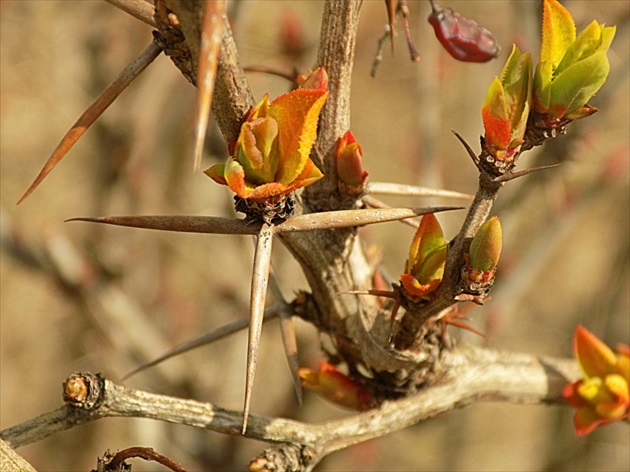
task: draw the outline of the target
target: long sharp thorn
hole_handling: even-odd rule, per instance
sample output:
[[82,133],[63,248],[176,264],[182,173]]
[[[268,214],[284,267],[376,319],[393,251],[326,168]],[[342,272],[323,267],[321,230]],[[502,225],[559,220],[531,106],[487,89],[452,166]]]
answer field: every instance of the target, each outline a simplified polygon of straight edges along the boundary
[[222,34],[222,16],[225,10],[225,0],[211,0],[206,3],[204,14],[201,42],[197,83],[198,87],[197,108],[194,142],[194,170],[198,171],[201,166],[201,161],[211,106]]
[[21,198],[17,201],[18,205],[32,193],[86,131],[123,91],[160,53],[162,49],[153,41],[143,51],[140,56],[128,65],[120,74],[84,112],[62,139],[51,155],[38,175]]
[[146,216],[120,216],[98,217],[85,217],[71,218],[64,221],[67,222],[74,222],[78,221],[113,225],[118,226],[165,231],[183,232],[213,234],[239,234],[241,235],[250,234],[254,235],[258,233],[258,226],[249,223],[242,219],[217,217],[197,216],[176,215],[172,216],[166,215],[148,215]]
[[557,167],[562,164],[554,164],[552,165],[543,166],[532,168],[526,169],[516,172],[503,175],[494,179],[495,182],[506,182],[520,177],[540,171],[549,169]]
[[284,222],[275,227],[275,232],[280,233],[284,232],[307,231],[318,229],[331,229],[336,228],[362,226],[370,224],[381,223],[419,216],[429,213],[436,213],[444,211],[459,210],[463,207],[443,206],[439,207],[414,208],[357,209],[355,210],[344,210],[305,214],[291,217]]
[[248,340],[246,381],[245,397],[244,401],[242,434],[246,433],[248,418],[251,402],[251,398],[257,362],[267,288],[269,276],[272,244],[274,232],[273,226],[263,224],[257,238],[251,287],[250,314],[250,320]]
[[460,134],[456,131],[455,130],[451,130],[452,132],[462,144],[471,158],[475,166],[479,167],[480,163],[478,158],[470,146]]

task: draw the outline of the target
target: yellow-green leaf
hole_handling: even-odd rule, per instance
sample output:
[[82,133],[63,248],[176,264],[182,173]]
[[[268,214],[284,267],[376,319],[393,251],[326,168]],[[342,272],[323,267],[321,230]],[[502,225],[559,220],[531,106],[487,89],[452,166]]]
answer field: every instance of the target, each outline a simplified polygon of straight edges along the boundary
[[576,30],[574,22],[571,15],[566,8],[561,5],[557,0],[543,0],[543,14],[542,39],[539,62],[543,62],[550,61],[553,70],[559,64],[569,46],[576,38]]
[[500,255],[502,247],[502,230],[498,216],[493,216],[480,227],[473,239],[470,246],[469,255],[470,266],[474,269],[482,271],[489,271],[494,269],[497,265]]

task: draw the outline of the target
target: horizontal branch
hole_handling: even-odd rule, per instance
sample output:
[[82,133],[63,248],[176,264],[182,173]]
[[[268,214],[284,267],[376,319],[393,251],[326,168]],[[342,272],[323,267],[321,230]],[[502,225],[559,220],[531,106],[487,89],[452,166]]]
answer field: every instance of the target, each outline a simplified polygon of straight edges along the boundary
[[[442,413],[477,402],[492,401],[522,404],[562,403],[562,387],[579,376],[579,368],[573,359],[540,358],[526,354],[517,354],[463,346],[451,351],[444,351],[444,368],[448,375],[438,384],[426,388],[419,393],[403,399],[384,403],[380,408],[346,418],[315,424],[309,424],[286,419],[250,415],[246,436],[263,441],[292,444],[307,452],[301,470],[309,470],[329,453],[400,430]],[[123,387],[101,378],[100,392],[90,401],[73,402],[66,397],[67,404],[58,409],[1,432],[0,437],[14,448],[40,440],[54,433],[103,417],[126,417],[149,418],[234,435],[241,434],[242,413],[222,408],[212,404],[155,394]],[[84,376],[94,379],[90,374],[77,374],[74,379]]]

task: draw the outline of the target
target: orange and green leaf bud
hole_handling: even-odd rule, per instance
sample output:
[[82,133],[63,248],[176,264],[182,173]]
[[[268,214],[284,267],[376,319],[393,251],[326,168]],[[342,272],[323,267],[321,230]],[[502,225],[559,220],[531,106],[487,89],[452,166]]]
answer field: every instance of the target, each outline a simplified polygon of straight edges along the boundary
[[[227,160],[225,164],[211,167],[205,173],[218,183],[226,185],[240,197],[256,202],[272,201],[301,187],[312,184],[324,176],[310,159],[309,155],[317,133],[317,125],[319,114],[329,92],[320,88],[295,90],[279,97],[270,103],[267,95],[253,108],[242,127],[232,155]],[[322,69],[319,73],[320,77],[326,73]]]
[[363,190],[368,174],[363,168],[362,149],[360,145],[356,140],[351,131],[348,131],[338,140],[335,152],[338,176],[348,192],[353,195],[359,195]]
[[422,219],[411,245],[405,268],[405,273],[401,275],[401,281],[405,294],[411,297],[426,299],[438,287],[442,280],[446,258],[447,245],[444,239],[442,230],[436,217],[432,214],[426,214]]
[[556,0],[543,0],[543,25],[540,58],[534,77],[533,107],[548,127],[552,127],[556,124],[589,116],[598,110],[586,103],[601,87],[607,78],[610,67],[607,54],[615,34],[616,27],[607,27],[594,21],[576,37],[575,25],[569,12]]
[[629,346],[623,346],[617,355],[592,333],[579,324],[574,337],[574,347],[576,358],[585,377],[572,384],[567,385],[563,391],[563,395],[568,403],[577,409],[574,419],[577,434],[581,436],[589,433],[599,426],[623,419],[628,417],[630,409],[630,380],[628,371],[630,350]]
[[324,362],[320,362],[319,370],[314,370],[306,368],[300,368],[298,372],[299,376],[302,380],[302,387],[315,392],[323,396],[329,400],[339,405],[352,409],[362,411],[369,410],[372,406],[372,397],[368,390],[361,385],[344,374],[331,364]]
[[500,77],[494,79],[486,95],[482,108],[482,116],[485,132],[484,140],[486,149],[489,155],[499,160],[504,160],[516,154],[520,149],[525,132],[530,109],[532,81],[532,72],[531,57],[529,53],[523,53],[514,45],[512,51],[503,69]]
[[313,71],[309,71],[307,74],[299,75],[297,79],[299,87],[302,89],[318,89],[327,90],[328,86],[328,76],[326,71],[324,67],[319,67]]

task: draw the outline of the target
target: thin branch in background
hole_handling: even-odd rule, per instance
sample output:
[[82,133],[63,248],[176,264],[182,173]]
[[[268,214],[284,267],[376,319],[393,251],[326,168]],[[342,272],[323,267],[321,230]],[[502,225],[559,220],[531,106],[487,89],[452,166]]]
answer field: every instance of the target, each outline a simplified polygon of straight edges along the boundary
[[163,51],[155,42],[151,42],[136,59],[127,66],[119,75],[84,112],[62,139],[51,155],[38,175],[21,198],[17,201],[18,205],[30,195],[53,169],[87,130],[127,87],[135,78],[139,76],[154,59]]
[[403,25],[410,55],[411,60],[414,62],[419,62],[421,59],[421,57],[415,46],[411,35],[411,31],[409,23],[409,16],[410,12],[407,4],[407,0],[399,0],[397,8],[397,12],[400,11],[402,16]]
[[299,365],[297,354],[297,339],[295,329],[292,318],[292,313],[289,305],[284,298],[282,294],[276,278],[272,270],[269,281],[270,283],[270,288],[276,302],[275,306],[280,305],[278,312],[280,319],[281,334],[285,355],[286,356],[299,405],[302,405],[302,392],[301,383],[298,371]]
[[375,77],[378,67],[383,59],[383,54],[385,43],[389,38],[392,43],[392,50],[393,48],[392,29],[390,25],[386,25],[384,33],[377,41],[377,48],[376,52],[370,72],[371,77]]
[[453,191],[439,189],[435,189],[426,187],[386,182],[369,182],[366,191],[371,194],[406,196],[431,197],[438,197],[459,199],[468,200],[473,200],[474,196],[469,194]]
[[253,72],[262,73],[266,74],[271,75],[285,79],[293,84],[293,86],[298,87],[297,76],[298,78],[298,72],[296,71],[291,72],[291,73],[271,67],[263,65],[256,65],[252,66],[246,66],[242,68],[246,72]]
[[214,90],[219,53],[223,35],[223,16],[225,12],[226,4],[225,0],[210,0],[206,2],[202,29],[197,83],[198,85],[196,121],[194,129],[194,170],[198,171],[201,166],[201,161]]
[[[182,344],[174,348],[156,359],[137,368],[124,376],[121,380],[125,380],[138,373],[155,366],[171,358],[202,346],[210,344],[248,327],[250,321],[249,317],[239,319],[215,329],[204,335]],[[283,307],[279,303],[265,310],[263,322],[265,322],[278,317]]]
[[[366,205],[371,208],[379,208],[377,209],[391,208],[390,206],[379,200],[375,198],[370,195],[365,195],[361,197],[361,201]],[[416,229],[419,227],[419,223],[413,220],[406,219],[401,220],[401,222]]]

